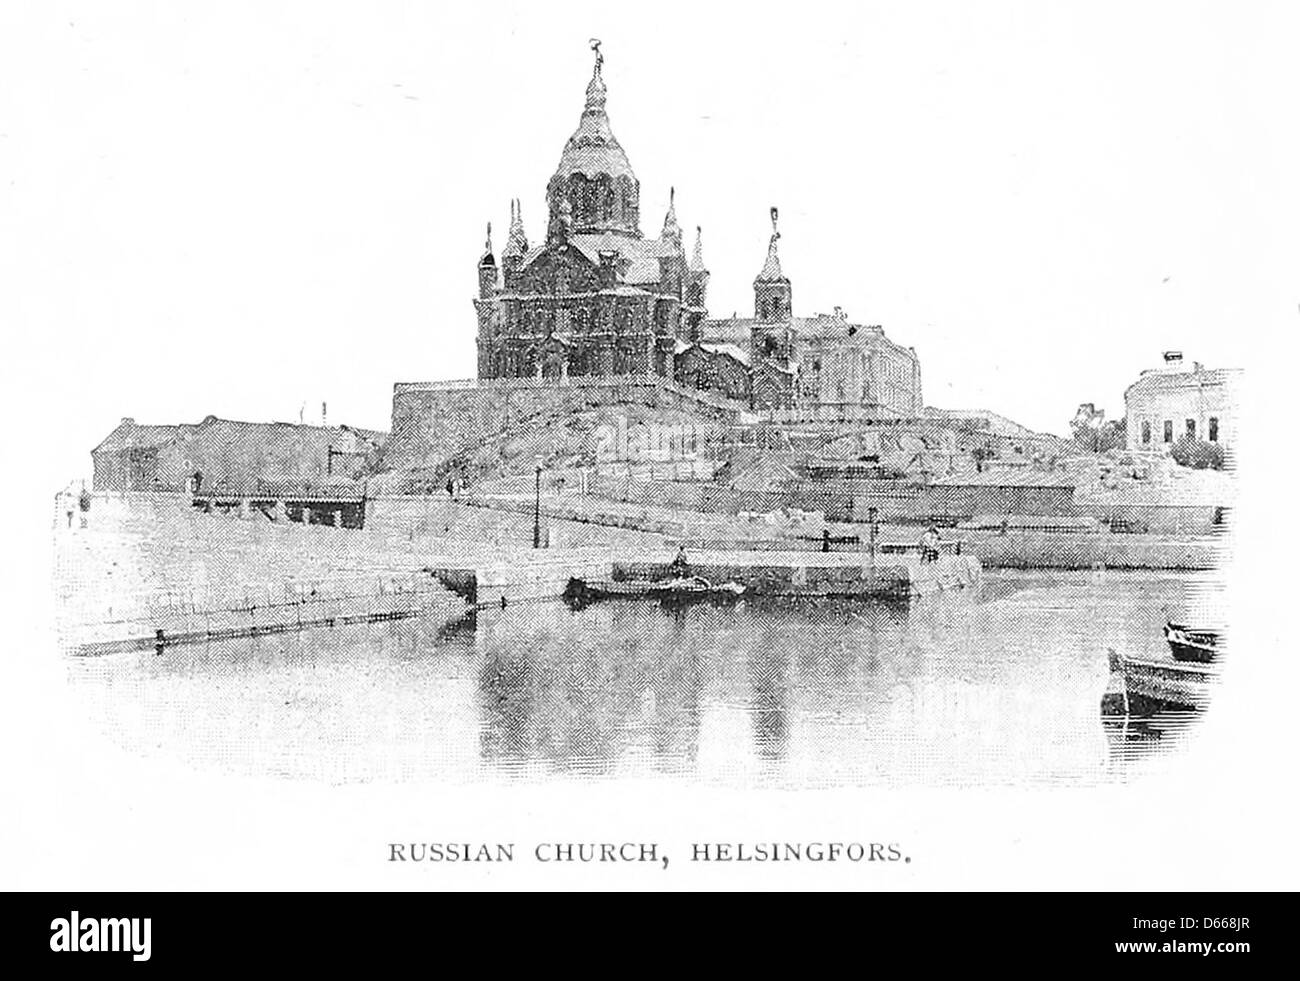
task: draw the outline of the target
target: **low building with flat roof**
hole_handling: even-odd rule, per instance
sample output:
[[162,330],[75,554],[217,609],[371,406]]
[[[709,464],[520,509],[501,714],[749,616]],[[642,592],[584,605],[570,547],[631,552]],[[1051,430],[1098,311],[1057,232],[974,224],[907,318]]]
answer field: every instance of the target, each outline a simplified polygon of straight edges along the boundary
[[1181,351],[1166,351],[1160,368],[1145,371],[1125,392],[1126,444],[1129,450],[1168,450],[1181,439],[1189,438],[1230,447],[1236,435],[1238,389],[1241,375],[1241,369],[1208,369],[1198,362],[1186,366]]

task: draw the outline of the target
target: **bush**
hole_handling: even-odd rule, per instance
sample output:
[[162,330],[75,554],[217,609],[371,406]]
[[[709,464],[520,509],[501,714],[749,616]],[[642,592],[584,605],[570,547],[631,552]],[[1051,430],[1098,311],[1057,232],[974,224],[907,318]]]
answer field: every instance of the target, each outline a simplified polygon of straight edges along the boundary
[[1171,447],[1171,457],[1180,465],[1196,469],[1223,469],[1224,459],[1223,450],[1220,444],[1203,441],[1184,435]]

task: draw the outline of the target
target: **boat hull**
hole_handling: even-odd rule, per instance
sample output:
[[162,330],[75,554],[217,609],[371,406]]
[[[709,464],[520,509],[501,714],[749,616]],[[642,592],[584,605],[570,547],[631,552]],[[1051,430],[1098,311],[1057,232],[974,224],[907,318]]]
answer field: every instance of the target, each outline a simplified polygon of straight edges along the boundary
[[1158,710],[1165,708],[1203,710],[1209,706],[1220,679],[1220,673],[1216,666],[1204,663],[1128,657],[1119,657],[1119,667],[1129,699],[1131,712],[1146,707]]
[[632,580],[608,581],[592,581],[575,578],[569,582],[565,595],[570,599],[581,602],[609,599],[653,599],[664,603],[725,602],[737,600],[745,595],[746,590],[733,583],[715,585],[699,582],[675,582]]
[[1208,630],[1199,630],[1168,622],[1164,629],[1164,634],[1174,659],[1181,662],[1211,663],[1217,655],[1220,638],[1217,632]]

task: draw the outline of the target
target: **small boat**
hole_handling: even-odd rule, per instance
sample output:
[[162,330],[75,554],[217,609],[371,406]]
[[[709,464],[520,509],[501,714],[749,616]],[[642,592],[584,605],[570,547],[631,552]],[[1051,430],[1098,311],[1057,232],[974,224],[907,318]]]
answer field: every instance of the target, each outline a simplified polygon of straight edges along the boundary
[[649,598],[671,601],[714,598],[726,599],[742,597],[748,590],[745,585],[731,581],[716,584],[701,576],[686,576],[662,580],[589,581],[575,578],[570,581],[566,594],[577,599],[627,598]]
[[747,587],[734,581],[730,581],[716,584],[701,576],[689,576],[660,581],[652,584],[651,595],[689,596],[693,595],[728,596],[741,596],[747,591]]
[[1168,621],[1163,629],[1173,657],[1179,662],[1191,662],[1208,663],[1214,660],[1218,652],[1221,641],[1221,634],[1216,630],[1194,628]]
[[1217,665],[1200,662],[1177,661],[1161,658],[1142,658],[1120,655],[1111,650],[1109,654],[1113,681],[1123,680],[1123,698],[1118,698],[1119,692],[1109,687],[1103,701],[1103,710],[1109,704],[1116,707],[1122,701],[1123,712],[1139,715],[1166,709],[1185,710],[1202,710],[1208,707],[1221,675]]

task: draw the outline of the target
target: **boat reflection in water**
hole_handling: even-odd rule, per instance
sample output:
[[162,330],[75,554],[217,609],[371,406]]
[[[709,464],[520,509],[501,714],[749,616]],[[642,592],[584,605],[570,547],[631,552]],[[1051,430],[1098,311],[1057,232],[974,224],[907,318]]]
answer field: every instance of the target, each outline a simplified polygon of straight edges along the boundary
[[450,624],[410,621],[265,637],[138,655],[69,659],[67,672],[93,718],[119,743],[142,754],[179,756],[196,766],[340,782],[371,780],[458,782],[647,777],[743,785],[798,786],[1064,784],[1123,778],[1128,751],[1118,754],[1097,709],[1108,679],[1107,647],[1137,656],[1161,656],[1163,609],[1186,609],[1188,597],[1206,586],[1192,577],[1144,573],[991,573],[974,589],[897,604],[812,599],[683,603],[613,599],[575,608],[560,602],[484,609]]

